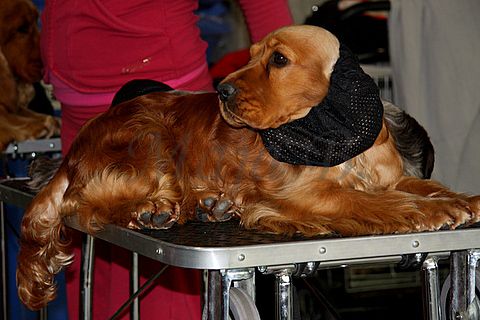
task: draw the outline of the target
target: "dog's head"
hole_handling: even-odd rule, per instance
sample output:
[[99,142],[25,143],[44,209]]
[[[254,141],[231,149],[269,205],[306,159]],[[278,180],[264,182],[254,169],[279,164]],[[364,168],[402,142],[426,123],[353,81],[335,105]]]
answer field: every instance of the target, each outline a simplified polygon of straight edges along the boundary
[[43,66],[41,58],[39,40],[39,30],[37,25],[38,17],[38,11],[30,0],[2,0],[0,3],[0,47],[5,57],[14,76],[22,81],[29,83],[35,82],[40,80],[42,76],[42,68]]
[[270,34],[261,41],[253,45],[250,50],[251,60],[246,66],[226,77],[218,87],[222,115],[229,124],[236,127],[247,126],[257,129],[275,128],[281,125],[303,117],[308,114],[311,108],[323,100],[328,92],[330,75],[339,56],[339,42],[335,36],[326,30],[318,27],[310,26],[288,26],[280,29]]

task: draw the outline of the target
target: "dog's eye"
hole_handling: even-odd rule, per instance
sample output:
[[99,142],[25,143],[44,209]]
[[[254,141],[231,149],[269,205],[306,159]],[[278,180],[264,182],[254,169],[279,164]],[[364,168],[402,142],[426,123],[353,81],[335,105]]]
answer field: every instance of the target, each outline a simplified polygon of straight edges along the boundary
[[279,67],[283,67],[288,64],[289,61],[286,57],[280,53],[276,51],[275,51],[270,58],[269,63],[274,66]]
[[20,33],[25,34],[29,33],[30,27],[30,25],[26,23],[25,23],[21,25],[17,28],[17,32]]

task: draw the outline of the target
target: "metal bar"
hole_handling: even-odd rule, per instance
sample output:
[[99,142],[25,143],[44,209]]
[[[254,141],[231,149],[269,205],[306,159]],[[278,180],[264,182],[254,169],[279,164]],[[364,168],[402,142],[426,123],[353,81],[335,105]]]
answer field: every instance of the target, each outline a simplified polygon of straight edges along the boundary
[[221,270],[220,272],[222,280],[221,282],[222,300],[222,319],[225,320],[229,320],[230,301],[230,297],[229,293],[231,285],[231,278],[228,273],[228,269],[226,273],[225,270]]
[[275,303],[276,307],[275,318],[277,320],[289,320],[293,319],[293,295],[292,272],[292,268],[287,268],[274,272],[275,278]]
[[1,262],[0,266],[1,270],[1,288],[2,296],[1,307],[2,319],[7,319],[7,292],[6,271],[7,273],[6,266],[6,233],[4,217],[5,212],[4,211],[4,203],[2,200],[0,203],[0,221],[1,241],[0,245],[1,255]]
[[424,306],[424,318],[427,320],[442,320],[440,297],[440,289],[438,269],[438,257],[430,257],[425,260],[422,267],[422,272],[424,280],[423,290]]
[[115,313],[109,320],[114,320],[118,318],[122,313],[141,293],[146,291],[163,273],[169,266],[168,265],[164,265],[158,272],[151,277],[134,293],[133,294]]
[[467,251],[458,251],[451,254],[451,266],[450,270],[451,276],[451,288],[450,297],[451,301],[450,314],[450,319],[462,319],[462,315],[466,312],[468,299],[467,295],[467,286],[468,284],[466,279],[467,259]]
[[7,147],[2,153],[7,154],[21,154],[30,153],[57,152],[61,151],[61,138],[51,138],[53,139],[48,139],[28,140],[16,143],[10,143]]
[[48,318],[48,309],[49,308],[46,307],[42,308],[39,312],[39,319],[42,320],[47,320]]
[[451,276],[451,294],[450,315],[450,319],[468,320],[479,319],[480,317],[480,312],[475,292],[475,273],[479,257],[479,250],[464,250],[462,251],[456,251],[451,253],[451,266],[450,270]]
[[[222,278],[219,270],[208,270],[207,289],[207,296],[206,311],[203,316],[204,320],[216,320],[225,319],[225,315],[223,313],[224,307],[223,309],[222,288]],[[228,317],[228,312],[226,316]]]
[[81,285],[82,283],[81,295],[80,319],[88,320],[92,319],[92,306],[93,284],[94,260],[94,239],[91,235],[87,234],[84,240],[82,247],[82,262]]
[[[132,254],[132,268],[130,272],[131,278],[131,290],[132,294],[138,291],[139,287],[139,274],[138,253],[134,252]],[[133,320],[139,320],[140,318],[139,313],[140,315],[139,304],[139,300],[137,296],[132,302],[130,319]]]
[[476,294],[476,271],[480,257],[480,249],[472,249],[468,251],[468,267],[467,271],[468,287],[468,292],[467,292],[469,299],[469,303],[467,311],[470,320],[476,320],[480,319],[480,303],[479,298]]

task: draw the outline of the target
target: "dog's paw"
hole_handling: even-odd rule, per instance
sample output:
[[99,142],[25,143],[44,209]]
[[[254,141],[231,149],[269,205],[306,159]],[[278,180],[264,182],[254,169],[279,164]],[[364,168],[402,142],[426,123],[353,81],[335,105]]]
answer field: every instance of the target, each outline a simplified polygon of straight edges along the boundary
[[470,223],[472,224],[480,221],[480,195],[476,195],[478,196],[473,196],[467,197],[466,201],[469,203],[469,206],[472,212],[472,215]]
[[20,130],[16,132],[15,140],[20,141],[38,139],[45,138],[49,138],[60,135],[61,123],[61,119],[48,115],[40,115],[35,117],[31,123]]
[[173,226],[178,220],[180,216],[180,208],[178,204],[173,205],[167,202],[156,202],[146,201],[137,205],[135,211],[131,212],[132,218],[128,226],[130,229],[167,229]]
[[218,196],[213,195],[209,195],[199,200],[198,204],[196,208],[196,217],[199,221],[208,222],[219,222],[226,221],[230,219],[234,216],[238,214],[238,210],[234,203],[231,199],[227,198],[222,195]]
[[45,116],[43,123],[43,127],[39,128],[39,129],[36,133],[35,139],[36,138],[49,138],[53,136],[57,136],[60,135],[61,120],[58,118],[51,116]]
[[474,217],[474,215],[468,202],[458,198],[433,198],[417,203],[421,212],[424,214],[424,219],[421,219],[421,223],[417,227],[419,231],[432,231],[442,229],[455,229],[471,222]]
[[61,118],[55,117],[50,116],[47,122],[47,126],[48,130],[47,137],[49,138],[53,136],[60,136],[61,124]]

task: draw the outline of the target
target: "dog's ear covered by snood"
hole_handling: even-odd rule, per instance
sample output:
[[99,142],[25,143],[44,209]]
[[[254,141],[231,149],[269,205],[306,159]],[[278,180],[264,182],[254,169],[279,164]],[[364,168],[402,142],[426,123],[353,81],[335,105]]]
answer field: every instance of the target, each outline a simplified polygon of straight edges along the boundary
[[304,118],[298,119],[274,129],[261,130],[260,134],[266,148],[272,157],[279,161],[297,165],[307,165],[331,167],[342,163],[360,154],[372,146],[382,128],[383,108],[378,88],[372,78],[363,71],[353,53],[345,46],[341,44],[339,57],[332,72],[327,96],[318,105],[314,106]]
[[154,92],[165,92],[175,90],[166,84],[154,80],[146,79],[138,79],[136,80],[132,80],[128,82],[120,88],[115,95],[112,101],[111,105],[112,107],[121,103],[146,94]]

